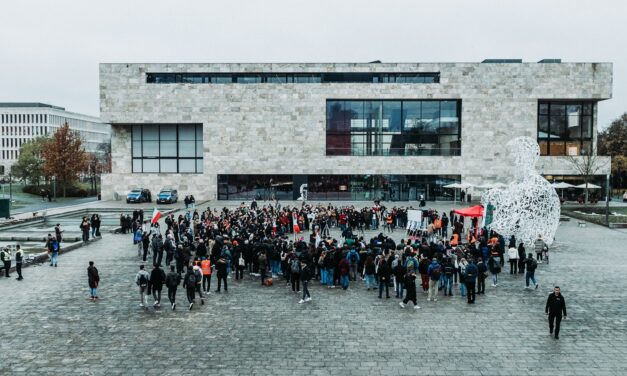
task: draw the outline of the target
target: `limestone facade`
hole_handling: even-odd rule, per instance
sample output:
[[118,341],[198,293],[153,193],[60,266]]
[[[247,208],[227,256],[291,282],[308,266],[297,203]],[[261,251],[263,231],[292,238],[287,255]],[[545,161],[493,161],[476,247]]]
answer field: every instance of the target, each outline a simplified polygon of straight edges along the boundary
[[[156,191],[163,186],[176,186],[181,194],[194,194],[197,199],[217,199],[217,174],[388,174],[461,175],[462,181],[477,184],[494,181],[506,182],[511,175],[505,144],[513,137],[522,136],[537,137],[538,100],[605,100],[612,96],[612,63],[332,63],[168,64],[100,64],[100,104],[102,121],[112,125],[112,173],[104,177],[102,187],[103,199],[122,197],[132,188],[141,186]],[[327,99],[461,99],[461,156],[326,156],[326,103]],[[131,148],[131,124],[188,123],[202,124],[204,151],[203,160],[204,172],[200,174],[164,174],[132,173]],[[147,84],[146,73],[152,72],[251,72],[440,72],[440,83],[420,84],[394,83],[222,84]],[[577,174],[563,157],[542,157],[539,166],[544,174]],[[609,173],[609,157],[606,164],[597,174]],[[592,132],[596,135],[596,115]]]

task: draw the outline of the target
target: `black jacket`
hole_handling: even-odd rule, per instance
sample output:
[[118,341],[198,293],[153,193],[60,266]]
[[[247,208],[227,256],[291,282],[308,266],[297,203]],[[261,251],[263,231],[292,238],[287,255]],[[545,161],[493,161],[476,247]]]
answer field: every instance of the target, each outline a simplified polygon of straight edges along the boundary
[[161,290],[162,287],[165,281],[166,277],[164,270],[160,268],[159,269],[155,268],[156,269],[153,269],[150,276],[150,280],[152,287],[156,290]]
[[551,293],[548,298],[545,309],[545,313],[549,313],[555,315],[561,316],[563,312],[563,316],[567,316],[565,301],[564,297],[562,295],[556,296],[555,293]]

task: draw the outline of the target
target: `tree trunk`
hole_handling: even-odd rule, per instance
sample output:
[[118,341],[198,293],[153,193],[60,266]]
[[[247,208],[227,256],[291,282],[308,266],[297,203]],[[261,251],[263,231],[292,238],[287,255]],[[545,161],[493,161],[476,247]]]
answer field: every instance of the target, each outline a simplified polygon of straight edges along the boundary
[[63,180],[62,184],[63,192],[63,198],[66,198],[66,186],[67,184],[66,180]]

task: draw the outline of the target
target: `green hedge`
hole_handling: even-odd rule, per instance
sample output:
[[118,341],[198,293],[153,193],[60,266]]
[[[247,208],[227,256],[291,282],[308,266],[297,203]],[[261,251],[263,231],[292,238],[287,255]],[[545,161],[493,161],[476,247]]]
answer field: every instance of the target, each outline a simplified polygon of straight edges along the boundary
[[[68,186],[66,190],[66,197],[88,197],[89,193],[87,190],[80,187],[74,186]],[[52,192],[52,186],[42,185],[37,186],[35,185],[25,185],[22,189],[23,192],[35,195],[40,195],[41,189],[48,189]],[[57,197],[62,197],[62,193],[63,193],[61,188],[57,186]]]

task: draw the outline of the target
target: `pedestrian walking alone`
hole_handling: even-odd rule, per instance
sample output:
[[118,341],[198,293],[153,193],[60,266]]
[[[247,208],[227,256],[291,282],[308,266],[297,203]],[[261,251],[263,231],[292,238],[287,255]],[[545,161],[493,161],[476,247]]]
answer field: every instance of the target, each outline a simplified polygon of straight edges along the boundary
[[148,303],[147,302],[146,292],[150,281],[150,276],[146,270],[143,264],[139,266],[139,270],[135,278],[135,282],[139,288],[140,298],[140,307],[146,307]]
[[98,270],[95,266],[93,261],[89,261],[89,265],[87,269],[88,280],[88,284],[90,289],[90,300],[95,302],[98,298],[97,293],[97,289],[99,285],[100,280]]
[[548,315],[549,322],[549,326],[550,334],[555,333],[555,339],[559,339],[560,326],[562,318],[566,319],[567,314],[566,309],[565,298],[561,295],[561,291],[559,286],[555,286],[553,292],[549,296],[545,308],[545,314]]
[[22,273],[22,267],[24,255],[24,253],[19,244],[16,247],[15,259],[16,267],[16,271],[18,275],[17,280],[23,280]]

